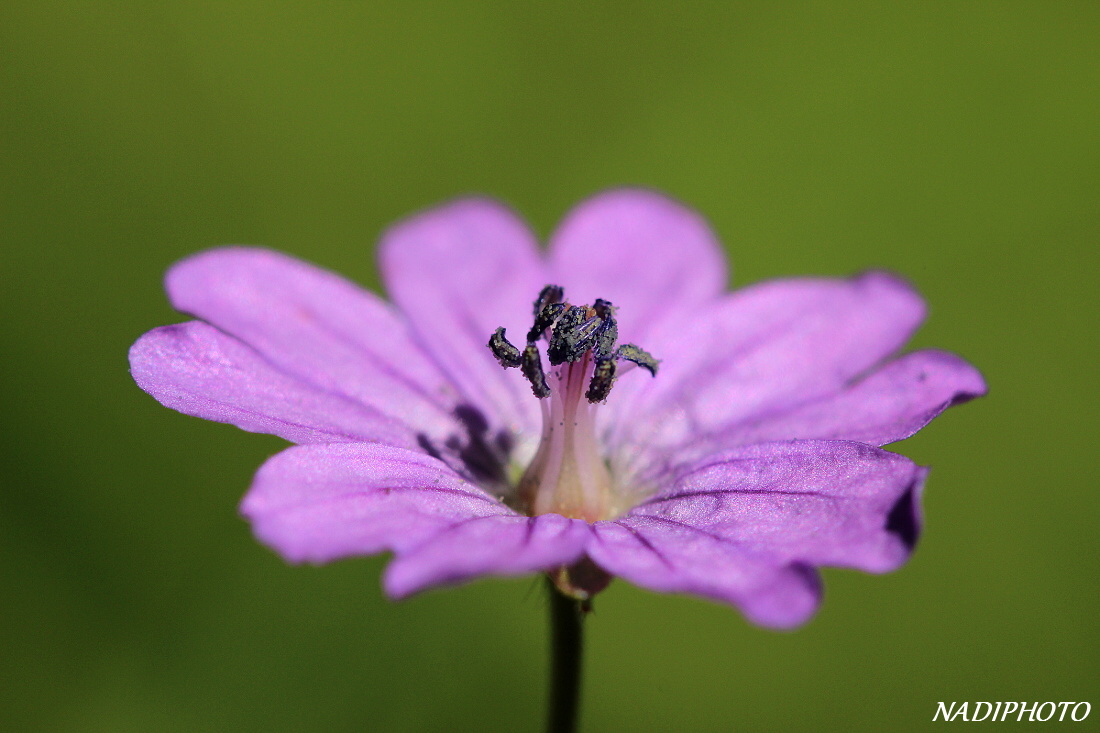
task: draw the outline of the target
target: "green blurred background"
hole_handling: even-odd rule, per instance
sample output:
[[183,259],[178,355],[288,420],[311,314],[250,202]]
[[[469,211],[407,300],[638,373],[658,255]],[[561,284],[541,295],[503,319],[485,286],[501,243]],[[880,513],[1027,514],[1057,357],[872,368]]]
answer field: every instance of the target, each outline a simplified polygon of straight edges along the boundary
[[145,329],[179,320],[160,291],[164,269],[188,253],[222,243],[264,243],[379,287],[372,251],[380,229],[406,214],[462,193],[482,192],[512,203],[544,237],[574,202],[605,187],[638,183],[667,191],[705,213],[729,248],[738,285],[787,274],[846,274],[876,265],[905,273],[929,299],[932,316],[913,344],[956,350],[985,371],[993,394],[949,413],[897,449],[934,468],[927,495],[927,534],[909,567],[884,578],[830,570],[821,614],[796,634],[759,631],[726,607],[612,584],[590,622],[585,730],[926,730],[938,700],[1088,700],[1100,706],[1097,606],[1097,270],[1100,236],[1100,3],[376,3],[4,3],[0,11],[0,182],[3,423],[0,523],[0,729],[15,731],[515,731],[540,729],[544,695],[545,621],[540,589],[531,579],[489,580],[392,604],[378,590],[382,558],[291,568],[253,540],[235,508],[255,469],[282,441],[182,416],[159,406],[128,379],[125,350]]

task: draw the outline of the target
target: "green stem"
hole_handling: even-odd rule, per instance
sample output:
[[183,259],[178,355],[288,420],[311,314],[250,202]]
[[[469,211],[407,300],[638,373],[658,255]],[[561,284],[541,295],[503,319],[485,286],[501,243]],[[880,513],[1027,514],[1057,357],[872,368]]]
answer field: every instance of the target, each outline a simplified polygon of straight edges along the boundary
[[548,587],[550,599],[551,643],[551,680],[547,726],[548,733],[572,733],[576,730],[578,718],[583,649],[583,621],[585,610],[582,602],[562,594],[548,577]]

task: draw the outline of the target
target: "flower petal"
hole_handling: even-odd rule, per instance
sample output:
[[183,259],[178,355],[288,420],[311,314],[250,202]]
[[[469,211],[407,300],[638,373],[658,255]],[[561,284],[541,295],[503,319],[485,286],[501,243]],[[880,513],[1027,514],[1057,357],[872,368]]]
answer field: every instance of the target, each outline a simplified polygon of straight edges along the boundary
[[504,325],[514,339],[521,339],[532,322],[532,302],[548,280],[533,236],[522,221],[497,202],[468,198],[437,208],[395,225],[381,237],[379,260],[389,295],[410,319],[420,339],[437,363],[476,405],[489,415],[506,418],[518,432],[536,430],[539,423],[537,401],[532,398],[529,386],[518,373],[503,370],[486,345],[495,329]]
[[550,258],[554,280],[565,288],[566,298],[575,304],[590,303],[601,297],[620,307],[616,315],[623,342],[635,341],[645,348],[654,349],[657,345],[647,342],[647,335],[660,322],[675,319],[699,304],[719,296],[728,282],[725,255],[706,221],[695,212],[669,198],[652,191],[623,188],[593,196],[571,211],[551,239]]
[[353,400],[308,385],[279,371],[244,344],[201,321],[156,328],[142,336],[131,348],[129,357],[133,377],[139,386],[166,406],[186,414],[235,425],[245,430],[273,434],[298,443],[358,441],[378,441],[399,445],[415,446],[415,438],[403,424]]
[[738,606],[749,620],[762,626],[777,628],[793,628],[807,621],[817,609],[821,596],[821,584],[816,572],[805,565],[779,563],[768,557],[756,557],[749,551],[704,530],[644,516],[628,516],[613,522],[602,522],[595,525],[595,540],[589,545],[588,554],[600,567],[637,585],[660,592],[688,593]]
[[388,595],[401,598],[434,585],[452,585],[483,574],[512,575],[547,569],[579,559],[591,531],[586,523],[551,514],[533,518],[519,515],[450,470],[446,465],[422,453],[374,444],[334,444],[291,448],[272,458],[261,468],[240,510],[252,523],[257,536],[291,562],[324,562],[343,557],[393,551],[396,556],[387,571],[384,582]]
[[480,517],[515,515],[513,511],[462,478],[443,463],[423,453],[377,444],[346,443],[291,447],[263,464],[241,506],[242,514],[252,522],[255,535],[291,562],[326,562],[343,557],[374,554],[388,549],[400,553],[413,549],[457,523]]
[[511,576],[546,570],[575,562],[580,558],[591,535],[591,528],[587,523],[555,514],[543,514],[532,518],[517,515],[478,517],[455,522],[412,551],[400,552],[387,569],[383,586],[391,597],[402,598],[432,586],[457,584],[485,574]]
[[879,573],[894,570],[907,560],[920,533],[919,498],[927,471],[904,457],[861,443],[844,441],[792,441],[750,445],[703,461],[680,472],[666,489],[636,506],[628,514],[691,527],[714,535],[753,553],[772,556],[779,564],[800,563],[848,567]]
[[668,350],[655,355],[663,359],[659,376],[653,380],[623,380],[623,389],[609,401],[609,421],[618,431],[611,436],[611,445],[673,446],[694,440],[701,434],[727,428],[840,391],[852,379],[901,347],[924,317],[924,303],[909,285],[886,273],[871,272],[848,280],[801,279],[767,282],[744,289],[670,327],[660,339]]
[[246,342],[281,370],[317,388],[352,398],[437,437],[456,432],[452,413],[461,396],[412,339],[403,320],[380,298],[333,274],[278,253],[262,249],[231,247],[198,254],[175,265],[167,275],[166,286],[174,307],[197,316]]
[[729,433],[718,437],[727,446],[774,440],[805,439],[832,439],[857,441],[874,445],[883,445],[910,437],[949,407],[985,394],[987,390],[984,380],[978,370],[956,355],[942,351],[926,350],[905,355],[837,393],[761,419],[755,423],[735,426]]
[[645,501],[618,520],[596,525],[597,541],[589,547],[589,556],[607,571],[654,590],[695,594],[735,604],[756,624],[782,628],[796,626],[811,617],[820,599],[820,583],[813,566],[835,565],[882,573],[894,569],[906,560],[916,542],[920,526],[919,501],[926,470],[901,457],[860,443],[833,441],[798,441],[755,445],[703,463],[680,474],[665,491]]

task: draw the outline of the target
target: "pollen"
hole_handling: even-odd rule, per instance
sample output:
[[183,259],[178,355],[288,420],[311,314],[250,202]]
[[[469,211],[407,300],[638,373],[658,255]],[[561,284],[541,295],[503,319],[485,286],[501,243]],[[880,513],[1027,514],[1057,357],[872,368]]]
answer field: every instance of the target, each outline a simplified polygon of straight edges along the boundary
[[617,374],[616,362],[627,361],[643,367],[655,377],[659,362],[643,349],[633,344],[616,345],[618,338],[618,326],[613,314],[616,309],[609,301],[598,299],[591,305],[576,306],[563,302],[564,292],[560,286],[546,285],[534,302],[534,322],[527,335],[527,346],[522,350],[510,342],[503,327],[497,329],[489,339],[488,346],[499,363],[505,368],[519,367],[529,382],[536,397],[542,399],[550,396],[537,343],[540,339],[547,341],[547,356],[552,367],[583,360],[592,362],[593,367],[585,397],[590,403],[605,401]]

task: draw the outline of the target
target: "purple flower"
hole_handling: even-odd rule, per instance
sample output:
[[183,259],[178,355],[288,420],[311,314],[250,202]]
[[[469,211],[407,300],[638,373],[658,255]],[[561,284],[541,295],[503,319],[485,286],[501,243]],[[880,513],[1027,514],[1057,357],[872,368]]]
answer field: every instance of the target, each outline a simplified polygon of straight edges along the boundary
[[920,496],[927,469],[878,447],[914,434],[944,409],[986,392],[980,373],[954,354],[928,350],[896,356],[924,316],[924,304],[910,286],[891,275],[873,271],[848,279],[792,279],[766,282],[726,294],[727,273],[721,249],[703,219],[673,201],[648,191],[618,190],[593,197],[571,212],[544,253],[516,215],[489,199],[461,199],[390,228],[379,245],[382,271],[394,305],[332,274],[272,251],[228,247],[199,254],[174,265],[166,279],[172,305],[202,320],[153,329],[129,353],[135,381],[168,408],[298,443],[263,464],[241,506],[259,538],[291,562],[315,562],[392,551],[383,586],[392,598],[481,576],[549,572],[564,591],[585,598],[616,575],[651,590],[694,594],[736,605],[757,625],[788,628],[807,621],[821,601],[818,565],[888,572],[905,562],[920,534]]

